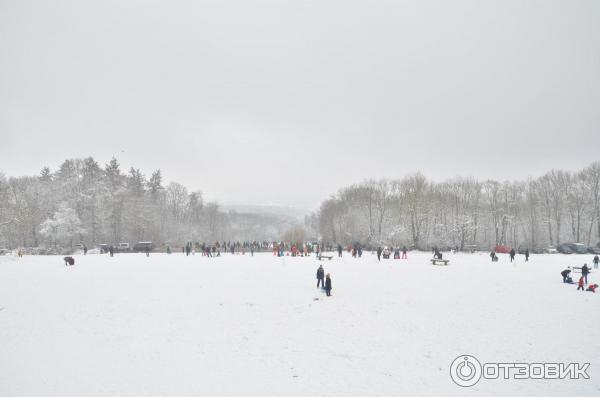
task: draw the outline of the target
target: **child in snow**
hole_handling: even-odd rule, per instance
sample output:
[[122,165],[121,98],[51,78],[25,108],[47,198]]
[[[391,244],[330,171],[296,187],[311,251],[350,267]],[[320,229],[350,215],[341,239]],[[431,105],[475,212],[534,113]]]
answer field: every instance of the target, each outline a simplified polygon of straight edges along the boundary
[[326,275],[325,288],[327,296],[331,296],[332,283],[331,282],[330,274],[329,273]]
[[580,289],[583,291],[585,290],[584,285],[584,278],[585,277],[581,276],[578,283],[578,286],[577,290],[581,290]]
[[593,284],[589,285],[587,289],[586,290],[586,291],[590,291],[594,293],[595,293],[595,289],[599,288],[598,287],[598,284]]

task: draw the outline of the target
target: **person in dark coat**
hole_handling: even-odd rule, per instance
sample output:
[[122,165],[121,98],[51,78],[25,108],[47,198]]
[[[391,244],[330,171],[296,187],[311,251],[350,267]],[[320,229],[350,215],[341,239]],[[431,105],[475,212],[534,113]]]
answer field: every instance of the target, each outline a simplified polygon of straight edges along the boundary
[[405,246],[403,246],[402,251],[402,259],[407,259],[407,247]]
[[497,255],[496,255],[495,251],[492,251],[490,254],[490,255],[492,262],[496,262],[498,259]]
[[509,253],[511,263],[512,263],[515,257],[516,253],[514,249],[515,248],[512,248]]
[[83,247],[84,257],[87,253],[88,249],[86,245],[84,243]]
[[590,272],[588,267],[585,263],[581,269],[581,272],[583,277],[585,281],[585,284],[588,284],[588,280],[587,277],[589,273]]
[[525,255],[525,260],[527,263],[530,255],[530,253],[528,249],[527,250],[526,248]]
[[318,269],[316,274],[317,282],[317,288],[319,288],[319,286],[324,287],[325,287],[324,282],[324,269],[322,265],[320,265]]
[[377,249],[377,258],[379,262],[381,260],[381,256],[382,252],[383,251],[381,247],[379,246]]
[[64,256],[65,265],[68,266],[73,266],[75,263],[75,261],[73,257],[69,256],[65,257]]
[[331,296],[332,283],[331,280],[329,272],[326,276],[325,284],[325,288],[327,296]]
[[594,269],[598,269],[599,264],[600,260],[599,256],[597,255],[593,258],[594,268]]
[[338,257],[342,257],[343,248],[342,247],[339,243],[337,249],[338,253]]
[[562,271],[561,274],[563,278],[563,283],[567,283],[567,280],[572,270],[566,269]]
[[111,244],[109,247],[109,251],[110,257],[113,257],[114,255],[114,248]]
[[149,257],[150,253],[150,246],[148,245],[146,245],[145,250],[146,256]]

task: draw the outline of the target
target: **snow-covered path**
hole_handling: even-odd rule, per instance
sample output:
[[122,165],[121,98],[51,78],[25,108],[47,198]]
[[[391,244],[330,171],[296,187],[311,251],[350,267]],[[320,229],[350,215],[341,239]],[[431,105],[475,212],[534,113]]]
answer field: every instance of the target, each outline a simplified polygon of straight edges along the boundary
[[[525,396],[600,396],[600,293],[577,292],[575,285],[562,285],[560,271],[568,265],[581,266],[591,256],[535,255],[525,264],[522,255],[511,265],[505,255],[493,265],[486,254],[449,254],[450,267],[431,266],[428,253],[409,253],[409,260],[387,260],[380,263],[368,252],[360,260],[349,257],[322,262],[333,281],[332,297],[328,298],[316,288],[315,273],[319,263],[315,258],[274,257],[270,254],[225,256],[211,259],[196,255],[134,254],[77,256],[74,267],[65,267],[61,257],[0,257],[0,396],[341,396]],[[589,380],[482,380],[472,388],[459,388],[449,377],[450,362],[460,354],[471,354],[483,362],[590,362]],[[600,282],[600,272],[590,275],[590,281]]]

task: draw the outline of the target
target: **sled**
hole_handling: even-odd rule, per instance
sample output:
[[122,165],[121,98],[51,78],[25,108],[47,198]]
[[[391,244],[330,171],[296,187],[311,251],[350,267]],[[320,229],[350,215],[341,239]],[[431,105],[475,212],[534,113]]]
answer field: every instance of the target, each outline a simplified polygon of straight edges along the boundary
[[333,256],[323,255],[318,255],[317,258],[319,260],[323,260],[325,259],[330,260],[334,257]]
[[447,259],[430,259],[432,265],[442,265],[447,266],[449,262],[449,260]]

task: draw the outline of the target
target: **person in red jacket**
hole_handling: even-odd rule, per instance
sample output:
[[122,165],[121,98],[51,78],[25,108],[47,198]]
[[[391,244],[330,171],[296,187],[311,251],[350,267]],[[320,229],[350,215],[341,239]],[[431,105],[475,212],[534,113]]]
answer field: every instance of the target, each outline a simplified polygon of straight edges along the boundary
[[598,287],[598,284],[590,284],[587,289],[586,291],[590,291],[594,293],[595,293],[595,289],[599,288]]
[[580,290],[585,291],[584,284],[584,278],[585,277],[581,276],[578,283],[578,287],[577,290]]

